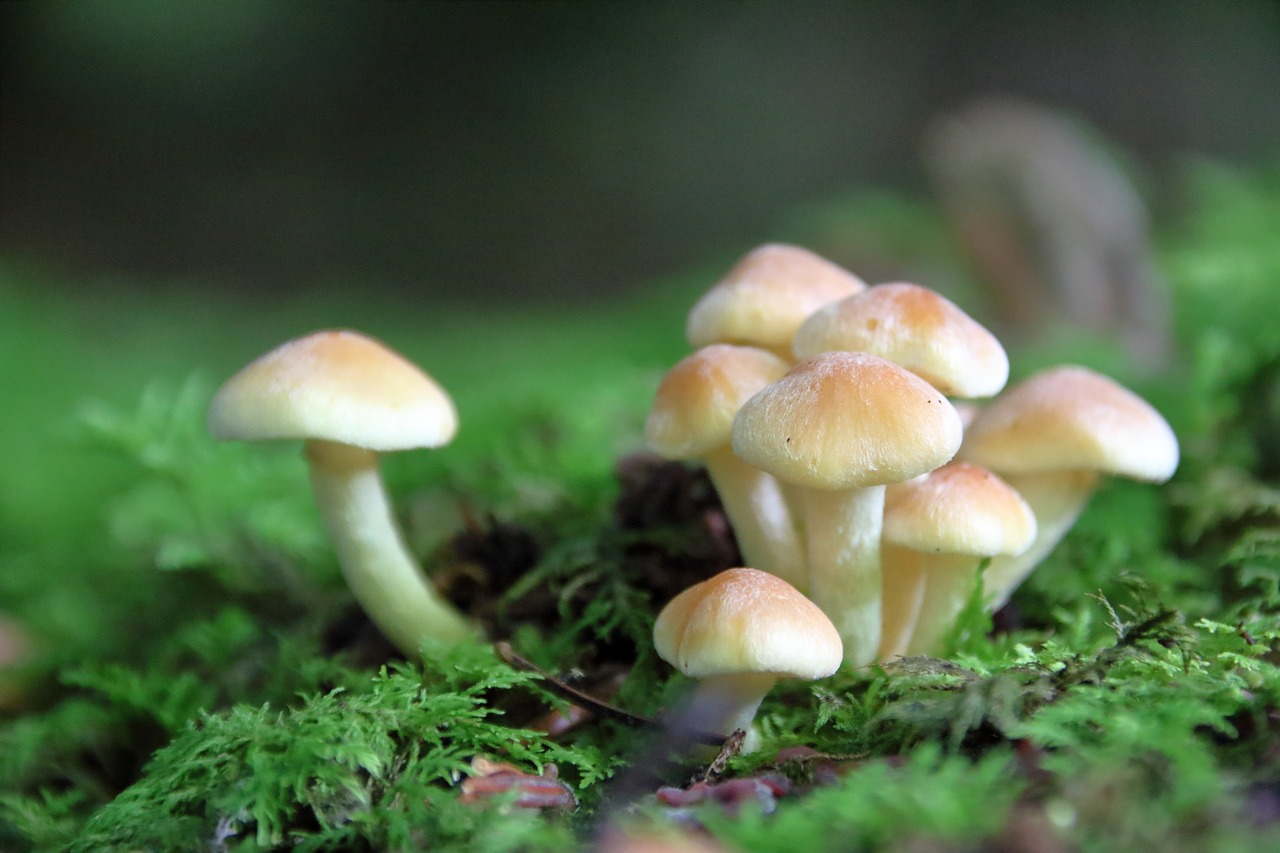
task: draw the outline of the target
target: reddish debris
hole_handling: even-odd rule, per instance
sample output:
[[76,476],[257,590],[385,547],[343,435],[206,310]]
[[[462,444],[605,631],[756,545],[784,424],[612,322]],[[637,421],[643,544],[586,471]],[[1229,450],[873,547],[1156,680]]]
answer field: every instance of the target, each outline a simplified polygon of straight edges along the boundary
[[736,814],[743,803],[753,802],[759,805],[763,813],[770,814],[776,809],[776,798],[789,794],[791,790],[790,782],[780,774],[769,773],[758,776],[740,778],[713,784],[699,782],[687,788],[664,787],[657,790],[657,799],[662,804],[678,808],[685,808],[706,801],[718,803],[730,814]]
[[515,806],[527,808],[576,808],[577,799],[567,785],[558,779],[558,768],[553,764],[546,764],[542,775],[529,774],[510,764],[494,761],[477,755],[471,762],[474,775],[461,782],[461,802],[478,805],[495,796],[514,790],[519,792],[514,801]]

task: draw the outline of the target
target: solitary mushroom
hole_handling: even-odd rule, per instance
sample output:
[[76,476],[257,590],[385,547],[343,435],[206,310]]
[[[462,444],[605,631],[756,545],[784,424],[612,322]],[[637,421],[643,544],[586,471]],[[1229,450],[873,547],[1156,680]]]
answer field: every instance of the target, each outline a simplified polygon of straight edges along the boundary
[[885,623],[879,659],[886,660],[901,654],[934,654],[976,588],[978,569],[982,558],[1018,554],[1031,545],[1035,532],[1035,519],[1031,509],[1014,489],[990,472],[975,465],[954,462],[921,477],[887,487],[883,530],[885,574],[897,573],[897,584],[885,586]]
[[1094,492],[1101,475],[1115,475],[1155,484],[1170,479],[1180,459],[1177,438],[1164,418],[1148,403],[1114,381],[1084,367],[1062,366],[1045,370],[1011,388],[978,415],[967,432],[960,457],[998,473],[1025,498],[1037,517],[1037,533],[1034,543],[1018,557],[993,559],[986,572],[990,609],[999,608],[1068,531]]
[[881,582],[880,546],[885,484],[905,481],[947,463],[961,444],[961,426],[957,413],[941,394],[922,379],[885,360],[865,353],[828,352],[799,363],[782,379],[753,396],[741,407],[733,426],[733,449],[744,461],[802,489],[809,563],[809,594],[831,619],[842,637],[849,665],[862,666],[875,659],[881,633]]
[[839,266],[802,247],[783,244],[765,244],[749,252],[691,308],[686,327],[687,340],[694,348],[716,343],[746,344],[770,350],[789,362],[792,358],[791,340],[800,324],[818,308],[863,290],[866,286],[861,279]]
[[440,446],[451,440],[458,424],[455,409],[448,395],[425,373],[378,342],[352,331],[322,331],[285,343],[251,363],[227,381],[216,394],[208,411],[208,429],[213,438],[242,440],[303,439],[315,497],[347,581],[358,602],[383,633],[406,654],[418,655],[424,638],[458,641],[474,633],[471,625],[428,583],[404,545],[377,468],[378,452]]
[[679,722],[688,731],[707,731],[728,735],[739,729],[747,733],[744,749],[753,749],[759,740],[750,726],[761,701],[780,678],[818,679],[833,674],[840,666],[842,651],[839,635],[823,612],[786,582],[764,571],[735,567],[681,592],[658,615],[653,632],[656,653],[683,673],[700,681]]
[[733,419],[743,402],[761,389],[784,376],[789,365],[770,352],[753,347],[718,344],[702,348],[678,362],[661,381],[644,428],[647,442],[652,449],[667,459],[702,459],[733,527],[745,562],[770,572],[802,590],[807,584],[804,556],[795,522],[777,480],[770,474],[750,466],[735,456],[730,445]]

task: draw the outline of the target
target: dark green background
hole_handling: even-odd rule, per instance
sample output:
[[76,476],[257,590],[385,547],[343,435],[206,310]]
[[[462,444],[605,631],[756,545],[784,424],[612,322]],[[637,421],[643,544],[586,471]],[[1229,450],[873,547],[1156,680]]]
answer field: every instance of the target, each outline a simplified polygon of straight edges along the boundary
[[1022,95],[1083,117],[1134,155],[1146,190],[1159,193],[1162,176],[1188,151],[1248,162],[1275,151],[1280,132],[1280,6],[1265,2],[1077,3],[938,2],[364,3],[117,0],[113,2],[5,3],[0,8],[3,39],[0,114],[0,256],[52,266],[105,288],[122,281],[213,281],[272,294],[348,282],[410,288],[416,296],[548,297],[621,289],[777,237],[780,210],[868,185],[924,193],[917,153],[921,131],[936,112],[991,93]]

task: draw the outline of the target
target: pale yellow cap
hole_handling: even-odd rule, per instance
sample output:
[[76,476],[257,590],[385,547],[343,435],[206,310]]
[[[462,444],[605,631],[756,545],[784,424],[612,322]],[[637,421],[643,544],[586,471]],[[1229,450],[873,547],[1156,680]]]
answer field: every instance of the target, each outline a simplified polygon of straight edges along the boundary
[[822,678],[838,670],[843,654],[841,638],[826,615],[792,586],[769,573],[749,568],[734,568],[721,573],[678,594],[658,615],[654,629],[654,645],[659,656],[687,675],[695,678],[740,674],[766,674],[807,679]]
[[791,339],[802,322],[818,308],[863,290],[866,286],[861,279],[839,266],[802,247],[783,244],[765,244],[749,252],[693,306],[687,320],[686,337],[694,348],[714,343],[736,343],[763,347],[776,351],[789,351]]
[[1030,546],[1035,536],[1036,524],[1033,512],[1017,491],[991,472],[975,465],[953,462],[921,477],[888,486],[886,490],[882,536],[888,542],[920,552],[980,556],[1017,555]]
[[998,393],[1008,380],[1009,362],[1005,350],[993,334],[948,299],[930,289],[910,283],[893,283],[874,286],[860,293],[819,309],[798,328],[792,344],[796,358],[807,358],[822,352],[842,350],[867,352],[884,358],[925,379],[946,395],[964,397],[987,397]]
[[937,468],[951,459],[961,444],[962,428],[958,414],[940,392],[924,380],[883,359],[866,353],[827,352],[797,364],[786,376],[745,402],[734,422],[732,447],[740,459],[785,481],[823,489],[855,488],[900,482]]
[[457,413],[447,393],[419,368],[375,340],[352,331],[321,331],[286,343],[265,354],[231,377],[217,392],[210,405],[207,422],[210,434],[217,439],[259,440],[276,439],[325,440],[380,452],[448,444],[457,430]]
[[1164,418],[1144,400],[1111,379],[1081,366],[1062,366],[1040,372],[1013,387],[986,407],[969,427],[960,457],[1003,474],[1024,474],[1068,470],[1085,470],[1159,483],[1171,478],[1180,458],[1177,438]]
[[773,353],[753,347],[717,344],[702,348],[678,362],[668,373],[660,384],[645,425],[645,439],[652,450],[669,459],[689,459],[702,457],[714,448],[730,443],[733,417],[745,401],[760,390],[785,375],[790,366]]

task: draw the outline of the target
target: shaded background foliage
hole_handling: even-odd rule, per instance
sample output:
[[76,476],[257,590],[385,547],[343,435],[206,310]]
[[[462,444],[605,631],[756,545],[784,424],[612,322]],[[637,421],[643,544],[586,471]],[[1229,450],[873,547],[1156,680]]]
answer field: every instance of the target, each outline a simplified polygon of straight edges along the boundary
[[9,3],[0,8],[0,253],[93,274],[215,282],[265,293],[297,292],[335,282],[379,283],[425,296],[547,298],[622,289],[779,235],[779,212],[853,186],[871,184],[919,192],[925,183],[917,154],[920,135],[933,115],[982,95],[1019,95],[1083,116],[1137,157],[1153,191],[1170,160],[1187,151],[1246,161],[1273,151],[1280,122],[1280,7],[1270,2],[1129,4],[736,2],[613,4],[561,3],[322,3],[123,0],[111,3]]

